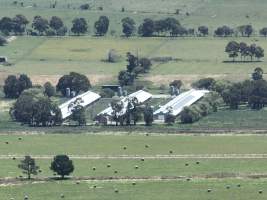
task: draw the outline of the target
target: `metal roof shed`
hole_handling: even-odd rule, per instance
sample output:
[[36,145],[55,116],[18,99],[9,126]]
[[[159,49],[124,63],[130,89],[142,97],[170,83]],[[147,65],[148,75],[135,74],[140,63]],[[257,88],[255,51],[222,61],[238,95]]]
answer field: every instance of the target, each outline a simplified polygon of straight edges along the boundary
[[62,119],[66,119],[68,117],[72,114],[72,110],[75,106],[79,105],[83,107],[86,107],[90,105],[96,101],[101,98],[100,95],[97,94],[93,92],[89,91],[88,91],[84,93],[75,97],[64,103],[59,106],[60,109],[62,114]]
[[207,90],[198,90],[192,89],[188,91],[183,93],[176,97],[172,100],[154,112],[154,114],[155,116],[160,115],[164,115],[168,113],[170,109],[172,110],[172,114],[175,116],[177,116],[181,113],[184,108],[193,104],[203,97],[206,94],[210,92]]

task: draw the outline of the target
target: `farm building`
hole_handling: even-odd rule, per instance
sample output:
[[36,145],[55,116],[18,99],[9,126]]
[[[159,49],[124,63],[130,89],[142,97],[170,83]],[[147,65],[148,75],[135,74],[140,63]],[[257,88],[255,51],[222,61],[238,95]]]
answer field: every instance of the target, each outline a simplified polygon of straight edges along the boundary
[[75,106],[79,105],[83,107],[86,107],[91,105],[95,102],[101,98],[100,95],[97,94],[93,92],[89,91],[88,91],[84,93],[75,97],[64,103],[59,106],[60,109],[62,114],[62,119],[66,119],[67,118],[72,114],[72,110]]
[[171,111],[174,116],[177,116],[182,112],[183,108],[189,106],[193,104],[202,98],[205,94],[209,93],[209,91],[207,90],[198,90],[192,89],[188,91],[183,93],[182,93],[163,106],[161,107],[153,113],[156,120],[160,120],[163,121],[165,117],[165,115]]
[[[138,91],[133,93],[127,96],[122,98],[120,101],[122,103],[123,107],[120,113],[118,114],[121,116],[125,114],[126,112],[127,107],[132,99],[135,99],[139,105],[140,105],[152,98],[152,95],[149,93],[142,90],[140,90]],[[98,123],[107,124],[112,123],[113,119],[112,121],[113,112],[114,112],[111,106],[104,110],[96,116],[96,120]]]

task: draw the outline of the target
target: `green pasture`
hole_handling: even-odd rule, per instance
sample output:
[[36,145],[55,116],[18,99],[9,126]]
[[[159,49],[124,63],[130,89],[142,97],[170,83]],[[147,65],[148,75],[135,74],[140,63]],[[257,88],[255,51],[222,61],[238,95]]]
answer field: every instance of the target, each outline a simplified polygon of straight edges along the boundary
[[[195,79],[199,76],[211,76],[217,78],[221,78],[235,80],[250,78],[250,75],[254,68],[259,66],[266,70],[266,61],[255,63],[226,63],[223,61],[229,61],[228,55],[224,51],[226,44],[231,40],[243,41],[249,44],[255,43],[267,50],[267,40],[263,38],[202,38],[132,38],[128,39],[108,37],[104,38],[86,37],[46,38],[48,37],[19,37],[17,40],[4,47],[0,47],[0,55],[6,55],[12,64],[11,66],[1,66],[1,71],[6,74],[19,73],[25,73],[31,75],[44,75],[44,79],[53,79],[54,76],[65,74],[71,71],[74,71],[86,74],[93,79],[98,75],[109,77],[113,75],[116,82],[116,77],[119,71],[126,68],[125,56],[127,52],[138,53],[137,55],[151,58],[158,57],[172,57],[175,61],[164,63],[154,63],[151,72],[145,76],[157,84],[157,81],[162,79],[166,81],[175,77],[185,81],[189,78]],[[120,62],[116,63],[107,63],[105,60],[110,49],[115,49],[122,58]]]
[[[203,159],[146,159],[143,161],[139,159],[87,159],[89,160],[81,159],[73,159],[75,169],[71,176],[76,177],[140,177],[156,177],[163,176],[176,177],[180,176],[193,177],[207,177],[218,178],[245,176],[257,174],[263,175],[267,173],[266,165],[267,163],[266,159]],[[1,159],[0,162],[1,167],[0,178],[25,176],[17,166],[19,163],[20,158],[15,160],[11,159]],[[33,177],[53,177],[53,172],[49,169],[52,159],[36,159],[37,166],[40,166],[41,171],[38,175]],[[135,169],[137,165],[139,169]]]
[[151,135],[149,136],[127,133],[119,135],[106,135],[87,133],[89,134],[62,134],[16,135],[0,135],[0,152],[4,155],[54,155],[58,154],[81,155],[98,155],[102,156],[113,155],[137,155],[141,156],[152,155],[168,155],[171,150],[175,154],[254,154],[252,153],[259,154],[267,153],[267,136],[264,135],[260,136],[256,135],[252,136],[249,135],[245,136],[188,136],[166,135]]
[[[0,188],[1,198],[5,200],[9,200],[10,198],[21,199],[26,195],[31,199],[54,200],[60,199],[62,194],[64,195],[64,199],[73,200],[71,199],[80,200],[94,199],[97,200],[120,200],[127,199],[136,200],[134,199],[160,200],[165,199],[174,200],[178,198],[184,200],[195,200],[218,199],[218,200],[233,199],[252,200],[250,199],[261,200],[266,199],[266,193],[264,190],[267,185],[266,180],[239,180],[227,179],[225,180],[195,180],[187,182],[185,181],[169,181],[137,182],[136,185],[132,185],[132,181],[126,182],[105,182],[91,181],[87,182],[85,181],[78,184],[72,181],[57,182],[57,181],[46,183],[46,182],[2,186]],[[212,192],[207,192],[209,188]],[[263,193],[258,193],[261,189]],[[227,186],[231,187],[227,190]]]

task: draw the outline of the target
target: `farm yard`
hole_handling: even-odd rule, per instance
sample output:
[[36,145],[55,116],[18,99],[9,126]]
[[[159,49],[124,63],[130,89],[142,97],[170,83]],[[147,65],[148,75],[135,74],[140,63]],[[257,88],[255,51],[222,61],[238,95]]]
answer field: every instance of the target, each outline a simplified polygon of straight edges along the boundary
[[[90,134],[67,135],[70,137],[61,134],[51,135],[1,135],[1,147],[0,163],[2,167],[0,174],[0,192],[4,199],[13,198],[17,199],[22,198],[26,195],[30,198],[59,199],[63,194],[65,199],[85,199],[89,198],[100,199],[122,199],[129,195],[132,199],[147,198],[160,199],[164,198],[173,199],[178,196],[182,199],[191,199],[198,195],[201,199],[210,198],[222,199],[230,197],[240,197],[244,199],[265,199],[266,180],[259,177],[265,177],[266,173],[265,165],[267,152],[263,149],[266,144],[265,136],[256,135],[216,136],[197,136],[149,135],[135,134],[126,136],[122,134],[118,135],[111,134],[95,135]],[[75,170],[70,179],[64,181],[52,180],[53,174],[49,169],[50,162],[55,153],[65,153],[70,155],[75,165]],[[36,157],[36,161],[42,171],[36,176],[37,180],[27,181],[19,181],[21,173],[16,166],[25,153]]]
[[150,200],[228,200],[263,200],[267,198],[267,74],[267,62],[264,56],[267,48],[267,1],[263,0],[82,0],[11,0],[0,0],[0,200],[56,200],[60,199],[73,200],[135,200],[139,199]]

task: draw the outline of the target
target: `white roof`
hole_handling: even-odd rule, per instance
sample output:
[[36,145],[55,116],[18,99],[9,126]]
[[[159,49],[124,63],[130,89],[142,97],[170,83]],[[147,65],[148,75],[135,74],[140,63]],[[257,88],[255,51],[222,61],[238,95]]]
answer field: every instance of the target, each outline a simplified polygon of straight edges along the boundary
[[[121,101],[123,104],[123,108],[120,114],[118,115],[123,115],[126,111],[128,103],[127,100],[130,98],[136,98],[138,102],[138,104],[141,104],[145,102],[151,98],[152,96],[151,94],[142,90],[140,90],[131,94],[126,97],[122,98]],[[99,112],[98,116],[101,115],[105,115],[112,116],[113,110],[111,106],[107,108],[100,113]]]
[[167,114],[169,111],[169,109],[172,109],[173,113],[171,113],[175,116],[179,115],[182,110],[186,107],[191,105],[197,101],[201,98],[206,94],[210,92],[207,90],[198,90],[192,89],[188,91],[183,93],[176,97],[172,100],[163,106],[159,109],[154,112],[154,115],[161,114]]
[[71,109],[72,110],[74,106],[81,105],[83,107],[84,107],[88,106],[96,101],[101,98],[100,95],[97,94],[93,92],[89,91],[88,91],[84,93],[75,97],[64,103],[59,106],[60,109],[62,114],[62,118],[65,119],[71,115],[72,113]]

